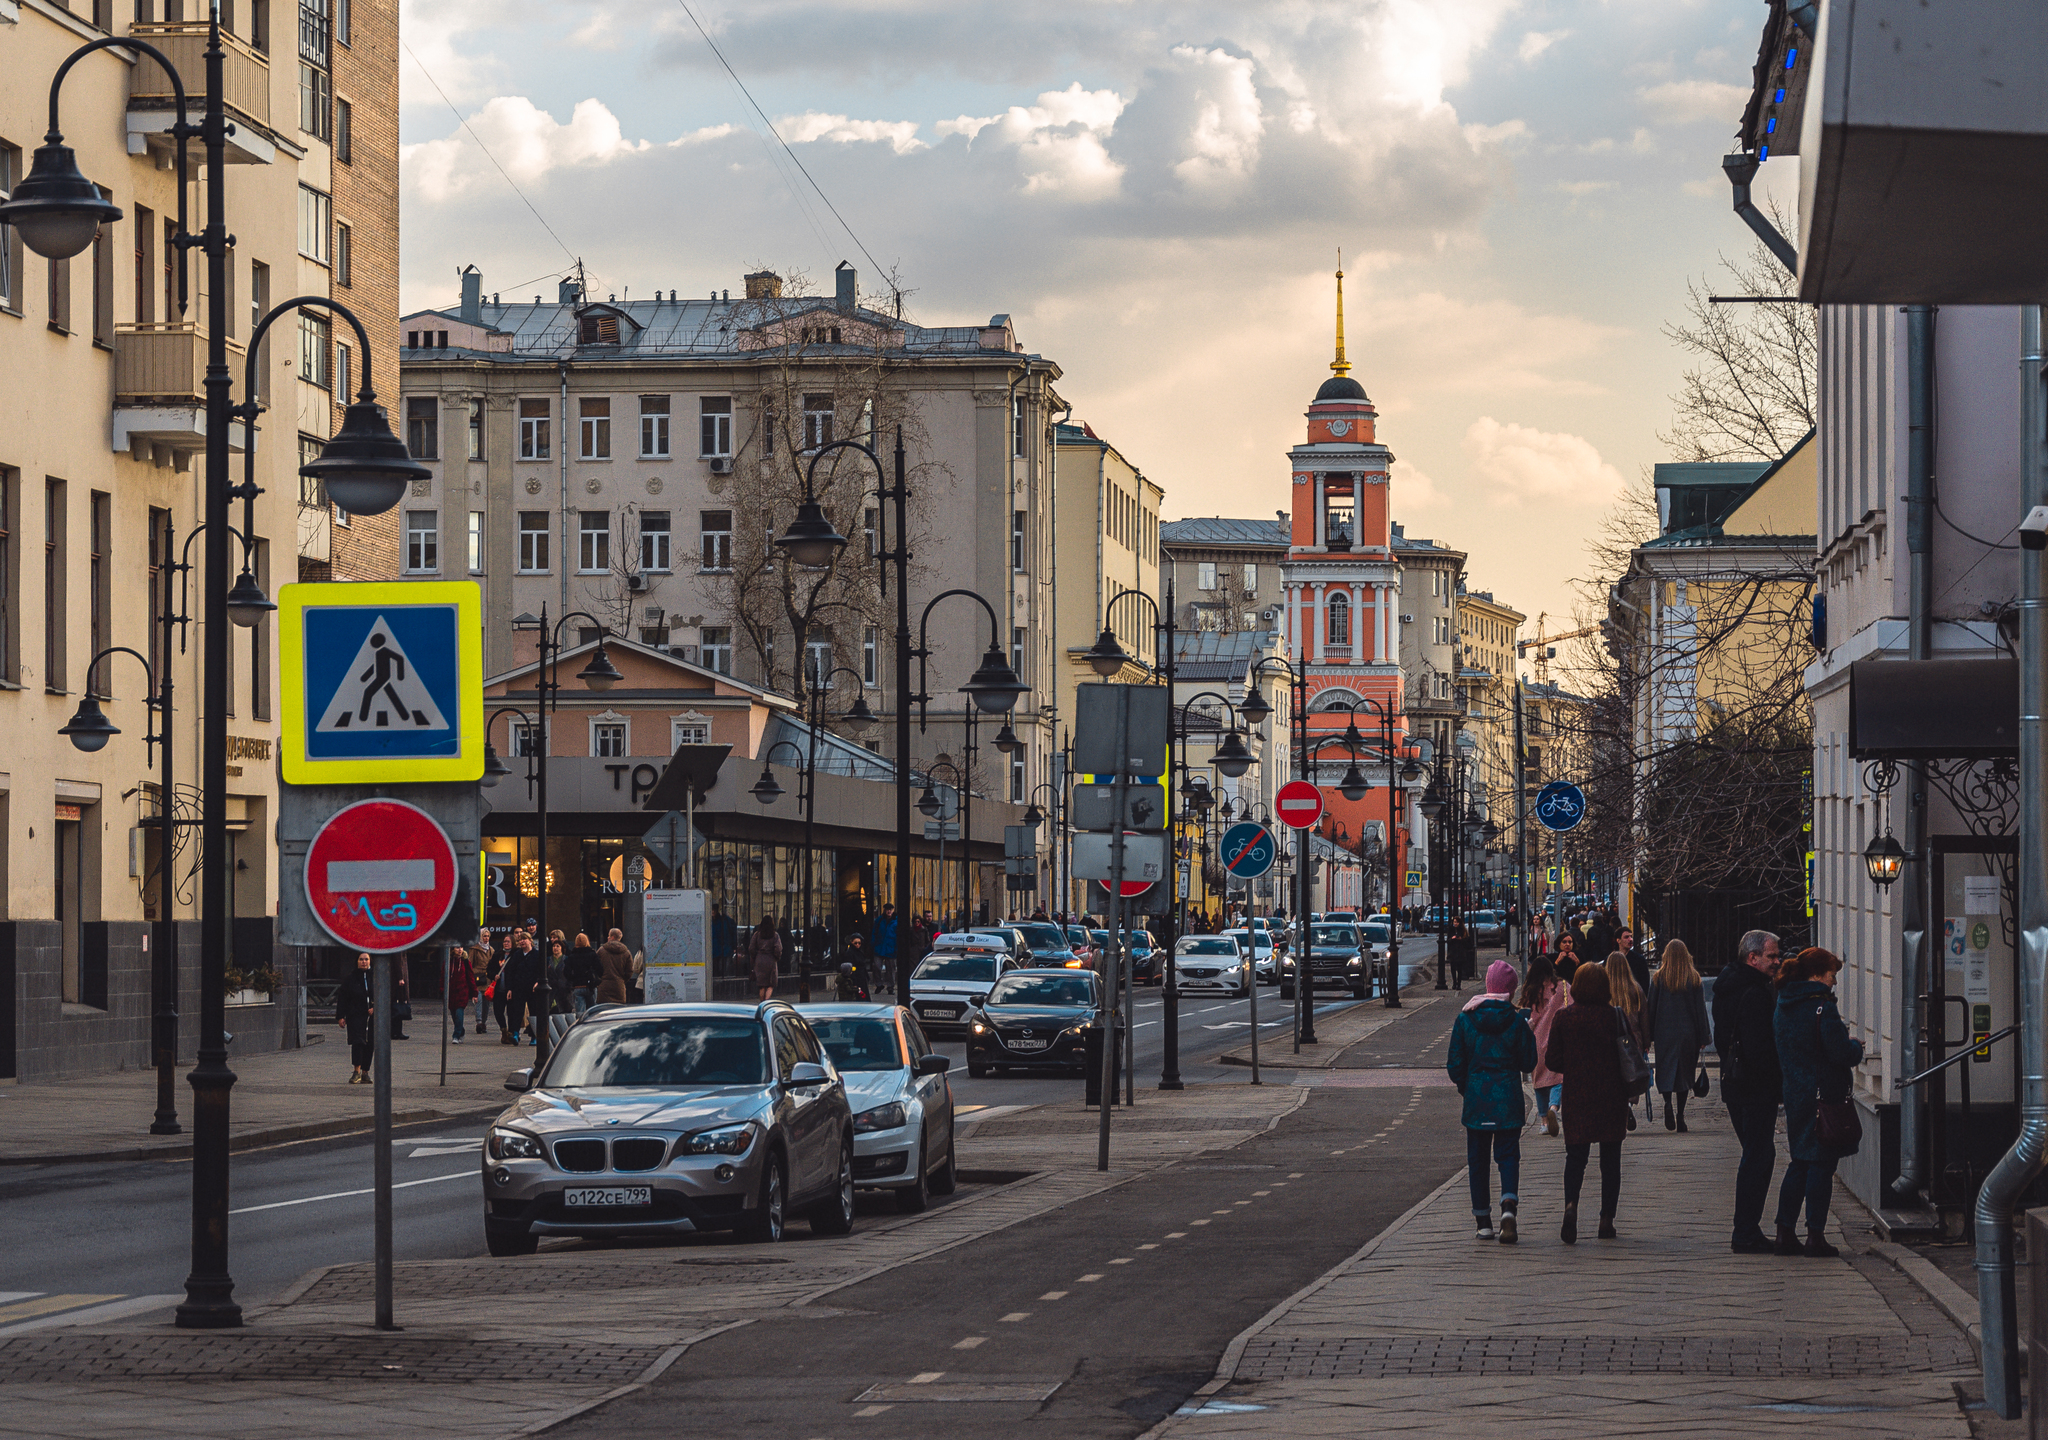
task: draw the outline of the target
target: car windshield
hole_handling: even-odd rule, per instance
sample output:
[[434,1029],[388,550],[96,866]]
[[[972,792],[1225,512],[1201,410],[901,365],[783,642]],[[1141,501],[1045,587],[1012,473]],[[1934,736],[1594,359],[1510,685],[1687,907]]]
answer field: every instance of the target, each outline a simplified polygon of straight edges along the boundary
[[999,982],[991,992],[986,1003],[990,1006],[1009,1005],[1095,1007],[1093,976],[1085,973],[1057,975],[1012,975]]
[[1030,948],[1036,951],[1054,951],[1068,948],[1067,941],[1058,927],[1050,924],[1025,924],[1018,927]]
[[1233,955],[1237,953],[1236,942],[1228,938],[1197,938],[1182,943],[1181,954],[1204,955]]
[[767,1072],[767,1056],[761,1024],[750,1018],[679,1017],[638,1018],[574,1026],[559,1043],[539,1083],[547,1088],[677,1087],[764,1084]]
[[1357,943],[1357,933],[1351,926],[1315,926],[1312,931],[1311,945],[1322,947],[1354,947]]
[[1387,922],[1368,922],[1364,928],[1368,938],[1375,940],[1385,940],[1390,937],[1391,927]]
[[984,953],[952,951],[939,951],[932,954],[919,964],[913,974],[913,979],[937,980],[990,981],[996,977],[996,961],[994,956]]
[[1153,942],[1148,932],[1129,932],[1126,937],[1128,945],[1134,952],[1147,953],[1153,949]]
[[894,1026],[888,1019],[873,1017],[812,1018],[811,1027],[830,1055],[835,1066],[842,1071],[885,1071],[903,1067],[907,1063],[902,1055]]

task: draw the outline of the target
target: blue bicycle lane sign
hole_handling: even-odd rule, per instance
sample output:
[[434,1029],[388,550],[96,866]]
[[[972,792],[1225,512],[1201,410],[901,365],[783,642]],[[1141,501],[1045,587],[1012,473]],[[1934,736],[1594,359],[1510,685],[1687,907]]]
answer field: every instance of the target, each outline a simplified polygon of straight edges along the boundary
[[1277,846],[1272,830],[1265,824],[1257,822],[1240,822],[1233,825],[1225,832],[1220,845],[1220,854],[1226,870],[1233,879],[1246,880],[1260,878],[1269,872],[1276,858]]
[[1540,824],[1553,831],[1567,831],[1577,826],[1583,818],[1586,810],[1586,799],[1583,791],[1573,783],[1561,781],[1553,781],[1546,785],[1536,798],[1535,813]]

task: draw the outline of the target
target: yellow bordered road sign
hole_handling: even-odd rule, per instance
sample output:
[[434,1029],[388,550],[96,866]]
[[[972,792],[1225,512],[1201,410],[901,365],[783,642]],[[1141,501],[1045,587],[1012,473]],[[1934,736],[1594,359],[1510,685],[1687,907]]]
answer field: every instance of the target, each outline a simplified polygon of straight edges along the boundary
[[282,776],[297,785],[474,781],[481,777],[484,763],[480,586],[471,580],[446,582],[312,583],[284,586],[279,596]]

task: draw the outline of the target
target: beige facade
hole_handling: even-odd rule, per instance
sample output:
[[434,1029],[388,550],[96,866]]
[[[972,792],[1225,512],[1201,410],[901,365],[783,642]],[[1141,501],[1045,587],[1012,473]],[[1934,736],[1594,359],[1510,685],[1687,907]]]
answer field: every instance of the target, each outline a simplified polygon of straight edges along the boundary
[[1407,537],[1398,523],[1393,528],[1392,548],[1400,573],[1399,603],[1400,655],[1405,706],[1411,736],[1429,741],[1437,754],[1446,754],[1464,713],[1458,693],[1461,641],[1457,613],[1457,597],[1464,570],[1465,554],[1433,540]]
[[[147,1064],[150,944],[165,937],[157,909],[159,768],[146,748],[148,683],[133,656],[113,655],[87,674],[95,653],[122,645],[148,656],[174,684],[176,811],[198,815],[201,662],[211,642],[231,645],[228,806],[234,837],[235,968],[246,981],[229,1021],[239,1051],[296,1043],[297,952],[271,949],[276,668],[274,624],[212,636],[202,621],[206,577],[195,568],[173,599],[194,620],[165,652],[161,627],[166,565],[203,556],[204,540],[187,547],[203,512],[208,279],[204,253],[191,251],[186,306],[180,310],[171,88],[162,67],[127,48],[85,56],[63,85],[61,123],[80,166],[124,213],[71,262],[46,262],[0,230],[0,489],[0,721],[11,737],[0,787],[0,1083]],[[225,301],[230,368],[239,402],[255,316],[289,294],[329,294],[333,251],[330,207],[333,167],[326,142],[303,127],[296,15],[238,6],[227,37],[225,96],[233,128],[225,173],[226,229],[234,236]],[[204,21],[150,18],[157,8],[25,1],[0,7],[0,192],[22,178],[46,126],[50,78],[76,47],[114,32],[148,39],[177,65],[197,113],[204,93]],[[331,333],[288,318],[273,326],[256,357],[257,391],[266,408],[256,433],[253,567],[268,592],[297,578],[300,443],[330,434],[337,353]],[[96,754],[83,754],[56,733],[90,690],[122,733]],[[176,848],[177,920],[194,919],[197,827]],[[395,51],[395,6],[358,5],[355,26]],[[181,953],[182,1013],[196,1012],[196,925]],[[358,224],[395,242],[395,192],[381,208],[366,200]],[[205,218],[204,150],[192,145],[192,227]],[[240,480],[246,432],[235,426],[225,484]],[[188,1019],[180,1045],[189,1054],[197,1031]],[[377,143],[395,165],[395,135]]]
[[1169,521],[1162,526],[1165,572],[1175,589],[1176,623],[1189,630],[1232,631],[1281,631],[1285,589],[1281,567],[1289,548],[1289,523],[1284,512],[1275,512],[1280,517],[1269,521],[1200,516]]
[[[1496,600],[1491,593],[1461,589],[1455,598],[1462,649],[1460,677],[1464,690],[1468,727],[1476,733],[1479,742],[1474,755],[1473,787],[1485,804],[1489,817],[1505,831],[1512,831],[1514,811],[1514,701],[1516,636],[1527,616]],[[1511,833],[1500,843],[1513,844]]]

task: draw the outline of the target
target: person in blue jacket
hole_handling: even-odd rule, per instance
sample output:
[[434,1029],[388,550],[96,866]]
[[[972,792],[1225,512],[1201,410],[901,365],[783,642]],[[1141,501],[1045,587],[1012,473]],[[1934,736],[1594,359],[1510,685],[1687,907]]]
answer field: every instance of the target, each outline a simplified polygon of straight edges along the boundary
[[877,964],[877,981],[883,985],[889,984],[897,949],[898,920],[893,904],[885,904],[873,927],[872,942],[872,955]]
[[[1521,1132],[1526,1122],[1521,1076],[1534,1070],[1539,1056],[1534,1033],[1511,1002],[1518,976],[1513,964],[1501,959],[1487,969],[1484,993],[1469,1000],[1453,1025],[1447,1071],[1464,1100],[1462,1122],[1468,1132],[1468,1173],[1477,1239],[1516,1243]],[[1497,1232],[1491,1223],[1490,1172],[1496,1163],[1500,1169],[1503,1217]]]
[[[1832,986],[1843,962],[1831,952],[1813,946],[1803,950],[1780,968],[1773,1030],[1782,1077],[1782,1091],[1790,1159],[1779,1192],[1775,1254],[1827,1258],[1840,1253],[1825,1240],[1824,1233],[1836,1165],[1844,1152],[1829,1149],[1818,1134],[1817,1117],[1820,1100],[1843,1100],[1849,1096],[1853,1068],[1863,1060],[1863,1043],[1847,1033]],[[1803,1198],[1807,1216],[1808,1238],[1802,1248],[1795,1225]]]

